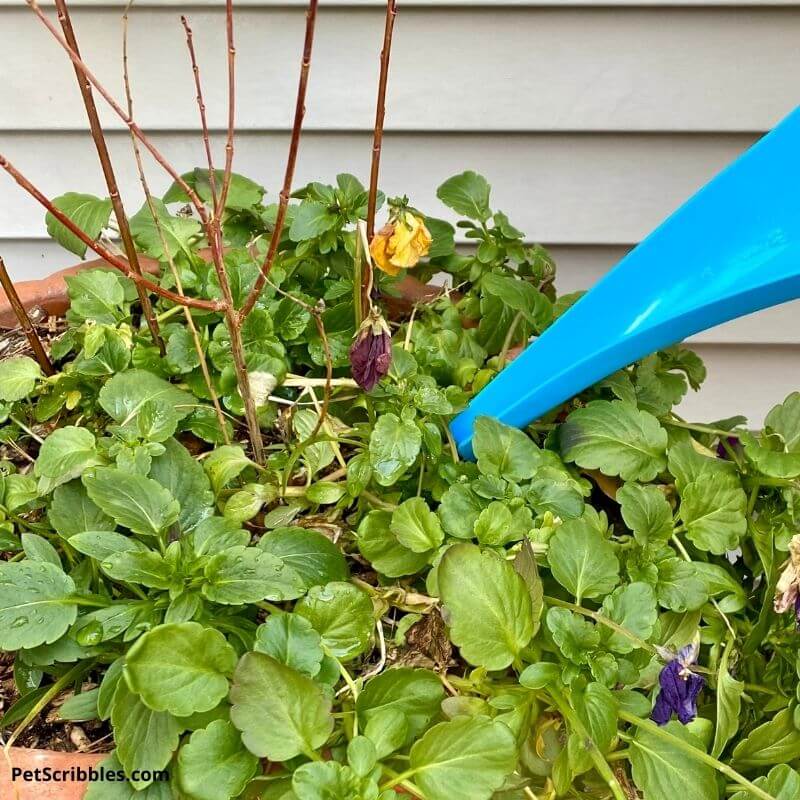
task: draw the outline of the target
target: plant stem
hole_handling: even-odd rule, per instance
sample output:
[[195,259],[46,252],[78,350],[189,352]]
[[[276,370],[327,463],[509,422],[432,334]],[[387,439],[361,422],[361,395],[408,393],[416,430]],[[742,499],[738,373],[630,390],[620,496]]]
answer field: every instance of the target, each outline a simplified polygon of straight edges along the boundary
[[0,283],[3,289],[22,330],[25,334],[36,359],[45,375],[50,376],[55,375],[55,370],[42,342],[31,321],[17,293],[14,285],[8,273],[2,257],[0,255]]
[[41,445],[44,441],[43,439],[31,430],[28,426],[21,422],[18,418],[13,415],[9,415],[8,418],[22,430]]
[[306,15],[306,24],[304,46],[295,109],[294,119],[283,185],[280,195],[275,223],[267,253],[261,266],[259,274],[239,314],[241,320],[245,319],[253,309],[271,271],[280,242],[285,221],[295,169],[303,121],[305,114],[305,102],[312,52],[318,0],[310,0]]
[[[690,756],[712,767],[743,788],[762,800],[776,800],[773,796],[757,786],[740,774],[736,770],[670,733],[649,720],[640,718],[620,708],[619,713],[620,718],[633,725],[666,742]],[[636,740],[632,739],[630,743],[636,747]]]
[[[89,123],[91,133],[109,194],[126,258],[133,272],[142,277],[142,272],[126,213],[121,198],[102,126],[100,122],[90,83],[86,79],[77,65],[73,65]],[[138,282],[136,288],[142,311],[154,342],[158,348],[161,355],[165,356],[165,347],[147,290]],[[67,43],[72,50],[80,57],[80,52],[65,0],[55,0],[58,17]]]
[[375,220],[377,200],[378,182],[385,115],[385,107],[392,39],[394,24],[397,13],[397,5],[396,0],[387,0],[383,45],[380,57],[380,70],[373,139],[367,217],[367,239],[371,242],[374,235]]
[[226,30],[227,52],[228,92],[228,112],[227,135],[225,149],[225,163],[222,187],[220,195],[215,205],[215,214],[218,230],[221,231],[221,221],[225,208],[231,181],[234,150],[235,116],[235,56],[236,52],[234,44],[233,21],[233,7],[232,0],[226,0]]
[[624,792],[612,770],[585,727],[564,696],[555,686],[548,686],[548,692],[562,716],[568,723],[574,732],[580,736],[598,773],[606,782],[615,800],[626,800]]
[[498,357],[498,372],[504,368],[508,352],[510,348],[513,337],[519,324],[523,317],[522,312],[518,312],[514,318],[508,330],[500,353]]
[[692,431],[723,437],[728,437],[739,438],[740,434],[735,431],[729,431],[715,428],[699,424],[688,423],[673,417],[672,418],[663,420],[664,424]]

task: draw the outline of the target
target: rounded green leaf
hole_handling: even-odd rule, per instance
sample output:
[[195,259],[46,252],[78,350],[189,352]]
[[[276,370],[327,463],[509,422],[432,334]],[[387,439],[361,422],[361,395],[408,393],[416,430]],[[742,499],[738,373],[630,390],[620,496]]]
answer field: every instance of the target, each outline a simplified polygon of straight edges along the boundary
[[341,582],[333,582],[323,586],[313,587],[308,593],[295,607],[295,612],[308,620],[321,637],[324,648],[337,658],[344,660],[351,660],[365,651],[368,645],[374,624],[373,607],[369,595],[352,584]]
[[548,559],[552,574],[560,584],[575,596],[580,604],[583,598],[591,598],[603,596],[612,590],[619,581],[619,562],[611,544],[597,529],[584,519],[564,521],[549,541]]
[[230,721],[215,720],[204,729],[195,731],[179,752],[177,766],[178,781],[181,789],[196,800],[229,800],[234,797],[238,797],[257,770],[259,760],[243,746],[240,734]]
[[287,568],[279,558],[256,547],[237,546],[226,549],[214,556],[206,563],[205,574],[206,581],[202,587],[203,594],[210,600],[216,603],[230,605],[240,605],[257,602],[266,599],[279,601],[297,598],[302,594],[303,589],[298,576],[291,568]]
[[344,555],[337,545],[321,533],[312,529],[296,527],[282,527],[266,533],[259,541],[258,547],[278,558],[298,576],[303,590],[334,581],[346,581],[349,577],[349,570]]
[[622,401],[606,401],[598,400],[572,412],[558,430],[561,452],[564,458],[588,469],[598,469],[604,474],[634,481],[650,481],[666,467],[667,434],[654,416]]
[[167,711],[176,716],[186,716],[196,712],[207,711],[216,706],[228,691],[228,678],[233,672],[236,662],[236,653],[218,630],[204,627],[195,621],[158,626],[142,636],[129,651],[126,660],[125,674],[131,689],[138,694],[149,707],[157,711]]
[[450,638],[460,648],[462,657],[470,663],[493,670],[506,668],[517,657],[533,636],[534,626],[531,596],[523,579],[514,569],[511,563],[490,551],[482,552],[476,545],[458,544],[447,550],[438,568],[438,581],[441,598],[449,614]]
[[302,754],[310,754],[325,744],[333,729],[334,720],[331,714],[331,702],[320,685],[265,654],[255,652],[244,655],[236,669],[230,693],[232,722],[241,733],[244,744],[254,755],[274,761],[284,761]]
[[41,377],[41,370],[37,362],[26,356],[20,356],[0,362],[0,400],[7,402],[15,402],[24,398],[33,391],[37,379]]
[[504,723],[483,717],[459,717],[451,721],[435,725],[411,748],[410,767],[414,772],[413,779],[429,800],[452,800],[455,796],[461,800],[488,800],[503,784],[507,776],[516,768],[517,750],[515,736]]
[[75,583],[58,567],[50,562],[25,562],[0,563],[0,649],[10,651],[35,647],[53,642],[61,637],[75,620],[77,615],[77,607],[69,602],[69,598],[75,590]]
[[34,466],[34,474],[39,480],[39,491],[44,494],[58,486],[80,476],[86,468],[103,463],[97,452],[94,434],[84,428],[72,426],[66,426],[53,431],[41,446],[37,460]]
[[416,553],[424,553],[437,548],[443,543],[444,535],[438,517],[429,509],[425,500],[420,497],[414,497],[402,503],[392,514],[390,529],[400,544]]
[[324,655],[321,645],[321,638],[307,619],[295,613],[273,613],[257,630],[253,649],[271,656],[282,663],[310,677],[314,677],[319,672]]

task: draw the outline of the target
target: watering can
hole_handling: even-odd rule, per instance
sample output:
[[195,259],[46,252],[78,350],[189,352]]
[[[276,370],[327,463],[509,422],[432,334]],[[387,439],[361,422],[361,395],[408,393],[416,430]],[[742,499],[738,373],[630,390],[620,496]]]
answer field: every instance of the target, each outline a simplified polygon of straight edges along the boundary
[[679,207],[470,401],[466,409],[451,422],[451,431],[463,457],[472,458],[472,435],[475,418],[486,415],[520,429],[589,386],[642,357],[723,322],[800,297],[800,107]]

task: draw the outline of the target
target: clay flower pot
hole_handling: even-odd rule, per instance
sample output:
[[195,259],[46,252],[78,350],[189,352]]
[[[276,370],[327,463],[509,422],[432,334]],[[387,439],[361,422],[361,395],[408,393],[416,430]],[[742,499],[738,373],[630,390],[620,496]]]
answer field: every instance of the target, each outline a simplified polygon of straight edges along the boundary
[[88,788],[88,780],[71,779],[80,770],[87,772],[107,757],[107,753],[90,754],[73,752],[61,752],[11,747],[7,758],[0,752],[0,797],[4,800],[82,800]]

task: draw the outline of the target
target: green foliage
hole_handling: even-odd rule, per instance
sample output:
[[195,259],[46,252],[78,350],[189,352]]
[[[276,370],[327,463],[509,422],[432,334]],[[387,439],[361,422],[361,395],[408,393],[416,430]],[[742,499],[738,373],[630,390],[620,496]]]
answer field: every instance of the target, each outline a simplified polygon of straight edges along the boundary
[[[746,430],[741,417],[696,426],[672,410],[706,375],[698,356],[679,346],[659,351],[590,387],[523,431],[481,416],[474,427],[475,464],[460,460],[448,431],[450,419],[505,366],[517,345],[544,331],[578,296],[556,294],[554,260],[493,206],[489,183],[473,171],[446,180],[437,195],[461,220],[430,218],[402,196],[389,200],[390,214],[419,214],[434,240],[412,273],[423,281],[443,272],[459,290],[392,312],[390,372],[368,393],[352,382],[347,357],[357,330],[357,222],[366,216],[367,190],[352,174],[295,191],[268,282],[241,329],[242,353],[221,312],[194,309],[191,329],[177,305],[152,295],[167,350],[163,357],[150,338],[132,281],[107,268],[69,275],[66,331],[51,343],[57,374],[46,377],[28,355],[0,360],[0,432],[6,445],[0,473],[0,648],[7,652],[19,698],[5,705],[1,731],[6,737],[31,714],[83,721],[116,748],[106,762],[135,780],[92,784],[89,800],[222,800],[257,796],[282,800],[396,800],[399,796],[508,800],[530,797],[663,798],[795,800],[799,783],[798,641],[793,613],[775,613],[794,599],[800,490],[800,392],[772,409],[762,431]],[[173,265],[185,293],[199,300],[224,297],[200,220],[177,206],[188,199],[177,183],[130,220],[140,253]],[[221,216],[226,275],[236,307],[242,306],[263,262],[277,212],[257,182],[234,174]],[[685,666],[706,678],[693,723],[648,724],[665,663],[698,641],[698,663]],[[97,237],[109,224],[110,201],[67,194],[59,206]],[[267,453],[259,461],[248,440],[235,357],[242,355]],[[211,213],[224,174],[198,168],[182,176]],[[374,271],[375,303],[398,292],[394,277]],[[82,255],[85,248],[49,219],[55,238]],[[134,770],[170,769],[171,781],[149,781]],[[162,263],[161,285],[177,290],[175,274]]]

